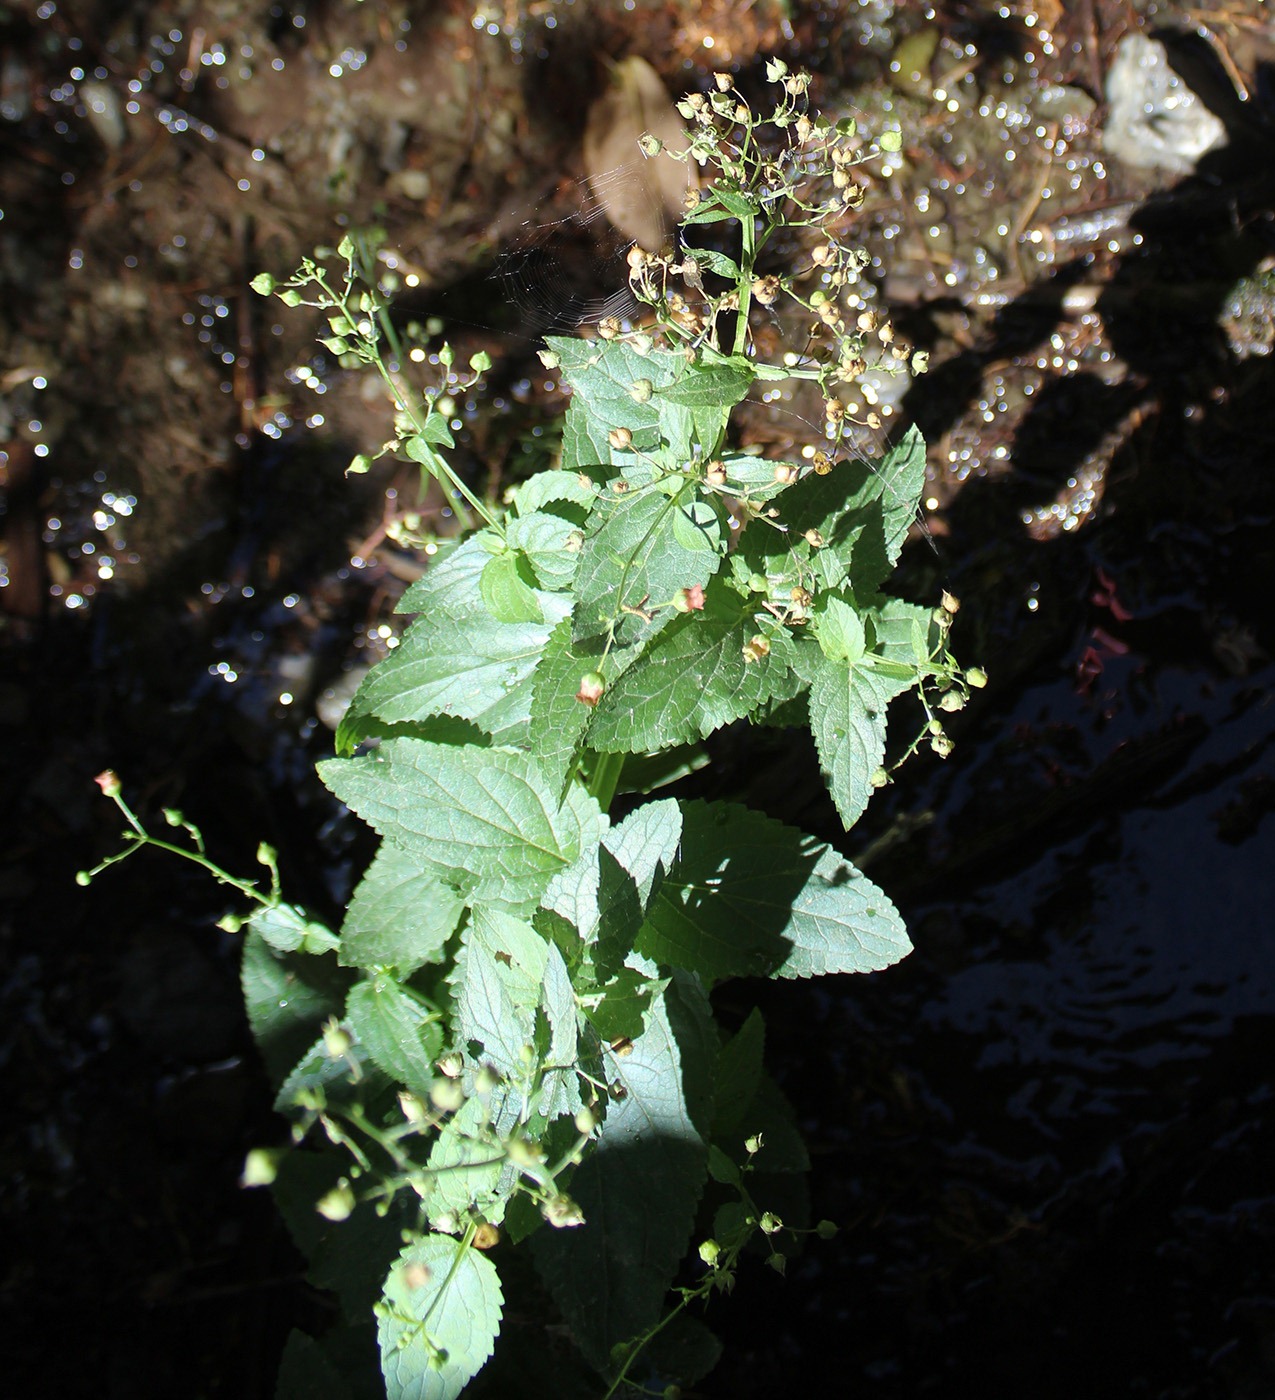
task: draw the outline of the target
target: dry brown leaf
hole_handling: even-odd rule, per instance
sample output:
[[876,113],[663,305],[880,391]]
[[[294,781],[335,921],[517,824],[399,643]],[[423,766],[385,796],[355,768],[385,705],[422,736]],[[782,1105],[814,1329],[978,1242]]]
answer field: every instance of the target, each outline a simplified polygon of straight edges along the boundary
[[592,193],[614,226],[649,252],[659,252],[683,212],[685,191],[694,181],[694,165],[682,165],[662,155],[647,159],[638,148],[639,139],[646,131],[676,149],[685,145],[683,126],[659,75],[645,59],[632,55],[612,67],[610,87],[593,104],[587,117],[583,146],[584,168]]

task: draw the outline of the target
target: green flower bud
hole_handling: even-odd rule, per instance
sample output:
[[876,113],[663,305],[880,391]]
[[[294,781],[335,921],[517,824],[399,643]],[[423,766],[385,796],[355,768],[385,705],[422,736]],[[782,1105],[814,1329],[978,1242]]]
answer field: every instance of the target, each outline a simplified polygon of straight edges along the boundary
[[319,1214],[330,1221],[339,1222],[348,1219],[357,1204],[354,1194],[348,1182],[344,1180],[320,1198],[315,1207]]
[[245,1189],[271,1185],[276,1178],[279,1164],[285,1155],[285,1149],[270,1149],[258,1148],[250,1151],[246,1157],[240,1183]]
[[292,288],[286,288],[278,293],[279,298],[286,306],[293,307],[301,305],[303,299],[300,292],[296,289]]
[[831,1240],[838,1234],[838,1227],[834,1222],[825,1219],[818,1222],[816,1228],[816,1232],[819,1238],[825,1240]]
[[276,280],[270,274],[263,272],[254,277],[250,283],[252,290],[263,296],[268,296],[273,292],[276,286]]
[[985,671],[977,667],[973,667],[965,672],[965,681],[971,688],[980,689],[987,685],[988,677]]
[[698,1246],[698,1254],[703,1263],[710,1267],[714,1267],[720,1254],[720,1246],[714,1239],[707,1239]]

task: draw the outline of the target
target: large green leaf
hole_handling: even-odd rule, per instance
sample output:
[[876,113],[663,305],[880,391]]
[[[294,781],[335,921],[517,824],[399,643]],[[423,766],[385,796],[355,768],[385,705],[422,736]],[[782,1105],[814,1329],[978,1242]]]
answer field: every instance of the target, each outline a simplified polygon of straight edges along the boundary
[[573,1230],[541,1230],[532,1238],[537,1265],[586,1357],[601,1370],[607,1369],[613,1347],[642,1333],[658,1319],[666,1293],[686,1249],[706,1169],[705,1129],[711,1112],[709,1084],[716,1040],[701,997],[693,985],[671,985],[649,1010],[646,1029],[625,1057],[612,1057],[608,1074],[624,1095],[610,1105],[597,1146],[571,1179],[570,1192],[584,1211],[585,1225]]
[[437,1011],[423,1004],[411,991],[400,986],[387,976],[377,975],[356,984],[350,991],[346,1011],[347,1021],[378,1066],[395,1082],[422,1096],[427,1096],[434,1080],[433,1062],[442,1048],[442,1032]]
[[432,1144],[428,1160],[429,1173],[421,1189],[426,1210],[432,1222],[437,1222],[445,1213],[457,1217],[474,1209],[492,1224],[500,1224],[508,1199],[508,1191],[501,1188],[501,1179],[508,1169],[505,1154],[495,1140],[489,1108],[481,1096],[472,1095],[440,1128]]
[[549,950],[543,939],[526,923],[488,908],[477,912],[462,938],[462,948],[452,980],[455,986],[455,1020],[457,1039],[475,1063],[489,1063],[503,1075],[516,1076],[522,1071],[524,1048],[534,1043],[535,1014]]
[[[682,478],[600,498],[590,518],[576,581],[577,600],[573,631],[577,640],[614,630],[620,646],[629,646],[652,635],[673,615],[670,605],[681,590],[706,585],[718,568],[723,547],[720,521],[716,510],[699,495],[695,483]],[[653,617],[642,616],[643,611],[659,607]]]
[[849,829],[865,809],[872,794],[872,778],[883,762],[885,746],[888,703],[898,691],[898,681],[878,674],[868,665],[825,659],[811,682],[808,699],[810,724],[829,789],[845,827]]
[[581,643],[573,642],[571,619],[565,619],[556,626],[545,644],[534,677],[530,716],[529,739],[546,780],[554,790],[560,790],[572,769],[583,736],[592,716],[591,707],[576,698],[584,677],[597,669],[604,643],[600,636]]
[[481,575],[490,556],[500,549],[500,538],[494,530],[481,530],[431,563],[425,573],[410,586],[398,603],[396,611],[406,614],[427,613],[432,617],[463,618],[481,603]]
[[489,1258],[461,1241],[444,1235],[431,1235],[404,1248],[386,1280],[383,1303],[378,1307],[380,1345],[387,1400],[454,1400],[491,1355],[502,1318],[503,1297],[496,1268]]
[[394,966],[403,977],[426,963],[440,959],[449,936],[455,931],[465,905],[454,889],[440,881],[436,868],[423,866],[409,851],[385,840],[355,891],[342,928],[339,959],[346,966],[370,967]]
[[[773,617],[763,613],[759,619],[755,601],[745,598],[719,577],[705,588],[702,610],[679,615],[656,636],[644,652],[604,693],[587,734],[590,747],[603,752],[652,751],[707,736],[719,727],[753,712],[761,704],[791,699],[803,687],[800,677],[791,669],[792,649],[787,631]],[[759,636],[765,638],[769,651],[755,660],[747,659],[744,646]]]
[[[686,371],[686,358],[672,351],[653,349],[644,355],[628,343],[548,337],[548,344],[559,359],[563,375],[574,390],[563,430],[562,467],[571,471],[596,465],[620,467],[634,462],[636,451],[669,467],[681,467],[693,456],[694,424],[691,409],[662,400],[657,392],[676,382]],[[613,447],[609,435],[620,426],[632,433],[631,449]],[[644,380],[652,390],[643,402],[634,387]]]
[[682,803],[684,825],[680,858],[659,886],[638,940],[639,951],[658,962],[686,968],[708,979],[759,974],[785,978],[878,970],[899,961],[911,948],[902,920],[885,894],[832,849],[783,824],[738,806],[697,802]]
[[574,580],[583,538],[583,512],[577,512],[582,518],[577,521],[549,511],[538,511],[510,522],[507,537],[510,547],[519,551],[527,560],[537,582],[542,589],[561,591],[568,589]]
[[472,903],[516,914],[533,910],[555,872],[570,866],[584,850],[601,839],[603,822],[595,801],[574,787],[561,805],[536,764],[526,755],[501,749],[457,748],[404,738],[384,741],[375,753],[348,759],[332,759],[318,765],[322,779],[339,799]]
[[[371,669],[351,704],[351,720],[373,717],[390,723],[417,720],[442,713],[468,720],[494,736],[517,732],[529,720],[534,669],[553,627],[566,613],[566,600],[560,595],[536,592],[545,621],[501,622],[492,617],[482,598],[465,617],[425,614],[407,632],[398,647]],[[500,565],[500,559],[488,558],[489,564]]]

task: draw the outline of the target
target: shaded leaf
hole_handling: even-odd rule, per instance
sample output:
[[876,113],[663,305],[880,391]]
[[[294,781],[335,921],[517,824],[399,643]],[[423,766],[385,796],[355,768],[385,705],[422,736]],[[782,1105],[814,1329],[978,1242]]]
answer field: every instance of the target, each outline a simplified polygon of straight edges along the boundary
[[882,969],[900,960],[911,948],[900,916],[883,892],[832,849],[776,821],[735,805],[683,802],[684,829],[680,857],[659,887],[638,940],[638,950],[659,963],[687,968],[708,979],[757,974],[786,978]]
[[356,984],[350,991],[346,1009],[348,1023],[377,1065],[395,1082],[422,1096],[427,1096],[435,1077],[433,1063],[442,1049],[442,1031],[437,1011],[423,1003],[415,994],[385,976],[376,976]]

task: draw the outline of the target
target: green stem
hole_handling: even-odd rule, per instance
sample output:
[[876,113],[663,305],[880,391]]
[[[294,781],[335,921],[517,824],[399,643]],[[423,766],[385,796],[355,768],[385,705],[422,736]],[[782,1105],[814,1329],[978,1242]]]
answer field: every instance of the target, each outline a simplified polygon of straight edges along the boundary
[[625,755],[621,753],[605,753],[596,755],[597,761],[588,785],[588,790],[598,803],[602,811],[607,811],[614,797],[625,762]]

